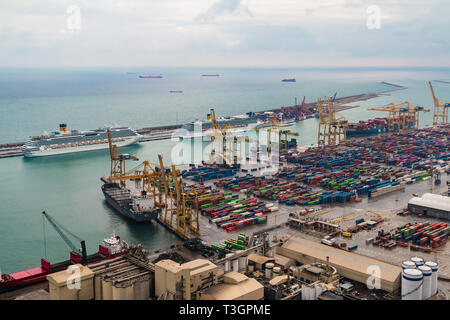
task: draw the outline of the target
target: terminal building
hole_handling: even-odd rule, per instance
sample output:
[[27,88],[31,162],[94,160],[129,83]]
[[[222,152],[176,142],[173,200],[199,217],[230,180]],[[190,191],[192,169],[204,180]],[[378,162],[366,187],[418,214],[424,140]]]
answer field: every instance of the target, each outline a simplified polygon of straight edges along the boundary
[[430,193],[426,193],[421,197],[413,197],[408,203],[408,210],[412,213],[420,215],[432,217],[441,219],[450,220],[450,198],[445,196]]

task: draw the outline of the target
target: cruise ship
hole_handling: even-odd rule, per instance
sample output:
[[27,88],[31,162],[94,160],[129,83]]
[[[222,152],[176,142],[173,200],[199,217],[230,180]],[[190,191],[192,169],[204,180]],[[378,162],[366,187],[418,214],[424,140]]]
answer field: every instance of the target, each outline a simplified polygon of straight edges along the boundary
[[45,156],[97,150],[109,148],[107,132],[107,128],[111,130],[111,134],[112,142],[119,147],[125,146],[139,142],[140,136],[136,131],[127,127],[103,127],[95,130],[83,131],[74,130],[68,131],[66,124],[59,124],[59,130],[51,133],[44,133],[36,137],[32,137],[22,146],[22,150],[25,157],[32,157]]

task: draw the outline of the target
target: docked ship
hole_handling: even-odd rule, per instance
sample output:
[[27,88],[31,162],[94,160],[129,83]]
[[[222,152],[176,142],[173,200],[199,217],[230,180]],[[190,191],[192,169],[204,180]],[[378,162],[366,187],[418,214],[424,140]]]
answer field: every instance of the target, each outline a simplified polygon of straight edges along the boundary
[[[29,157],[48,156],[53,155],[105,149],[109,148],[107,131],[106,127],[88,131],[81,131],[75,130],[67,131],[67,124],[60,124],[59,130],[51,133],[44,133],[39,136],[32,137],[22,146],[22,150],[25,157]],[[110,127],[112,142],[119,147],[125,146],[139,142],[140,136],[136,131],[127,127]]]
[[106,201],[116,212],[125,217],[133,220],[137,222],[149,222],[157,218],[161,210],[160,208],[155,206],[154,199],[149,194],[148,198],[144,190],[140,195],[132,195],[131,190],[116,183],[109,183],[105,180],[101,179],[104,183],[101,188]]
[[347,136],[360,136],[377,134],[387,132],[388,123],[387,118],[374,118],[376,119],[362,120],[357,123],[349,123],[347,130]]
[[[179,139],[185,139],[212,136],[214,133],[212,127],[212,122],[209,120],[204,121],[198,120],[194,120],[196,121],[183,125],[177,132]],[[221,117],[217,119],[218,125],[223,128],[226,125],[233,127],[235,131],[244,132],[250,130],[254,128],[261,123],[257,118],[253,116],[251,117],[245,114],[228,117]]]
[[[8,291],[42,282],[46,280],[47,275],[67,269],[70,265],[80,263],[81,261],[81,256],[76,252],[70,252],[70,259],[68,260],[52,264],[45,259],[41,259],[41,266],[34,268],[10,274],[0,274],[0,292]],[[101,245],[99,245],[98,252],[87,256],[88,263],[93,263],[114,258],[126,254],[129,247],[127,243],[113,233],[113,235],[104,239]]]

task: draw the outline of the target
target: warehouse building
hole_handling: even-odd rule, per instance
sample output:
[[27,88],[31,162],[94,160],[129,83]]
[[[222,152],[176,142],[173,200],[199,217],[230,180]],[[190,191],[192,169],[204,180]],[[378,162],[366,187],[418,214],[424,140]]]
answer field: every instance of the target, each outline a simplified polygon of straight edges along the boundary
[[401,268],[397,266],[340,249],[332,247],[311,241],[295,237],[291,237],[277,248],[277,253],[287,257],[289,257],[302,264],[310,264],[318,262],[325,263],[329,257],[329,264],[335,268],[340,275],[346,278],[357,281],[361,283],[366,283],[369,277],[372,275],[371,270],[374,266],[379,267],[380,274],[380,283],[381,289],[390,292],[395,292],[400,288],[401,272]]
[[450,220],[450,198],[445,196],[434,194],[429,193],[425,193],[422,197],[413,197],[408,203],[408,210],[415,214],[427,216],[441,219]]

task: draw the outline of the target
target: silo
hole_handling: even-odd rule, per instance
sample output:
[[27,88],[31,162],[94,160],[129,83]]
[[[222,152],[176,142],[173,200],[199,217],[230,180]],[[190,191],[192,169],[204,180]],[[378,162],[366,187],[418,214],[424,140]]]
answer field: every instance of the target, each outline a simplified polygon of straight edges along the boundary
[[424,260],[422,258],[415,256],[416,257],[412,257],[410,260],[415,263],[416,267],[418,267],[424,265]]
[[274,267],[273,270],[273,277],[279,276],[281,271],[281,268],[279,267]]
[[232,267],[234,272],[238,272],[239,270],[239,260],[240,259],[236,258],[232,260],[231,263]]
[[402,270],[409,269],[414,269],[416,268],[416,264],[413,262],[409,260],[407,260],[402,262]]
[[[224,271],[226,272],[230,272],[231,270],[231,260],[227,260],[224,264]],[[229,254],[226,254],[226,258],[229,258],[233,256],[235,254],[231,253],[227,253]]]
[[433,296],[437,293],[437,289],[438,271],[438,265],[436,262],[430,261],[428,261],[424,264],[429,267],[430,267],[432,271],[431,282],[431,296]]
[[423,265],[424,266],[419,266],[418,269],[422,272],[423,276],[423,281],[422,296],[422,300],[428,299],[431,295],[432,270],[429,266]]
[[423,275],[421,271],[417,269],[404,269],[402,273],[402,281],[401,286],[402,300],[421,300],[422,296]]
[[112,284],[111,280],[107,279],[102,279],[102,299],[105,300],[113,300],[113,293]]
[[272,277],[272,270],[274,266],[274,264],[272,263],[266,263],[265,266],[265,275],[267,279],[271,279]]

